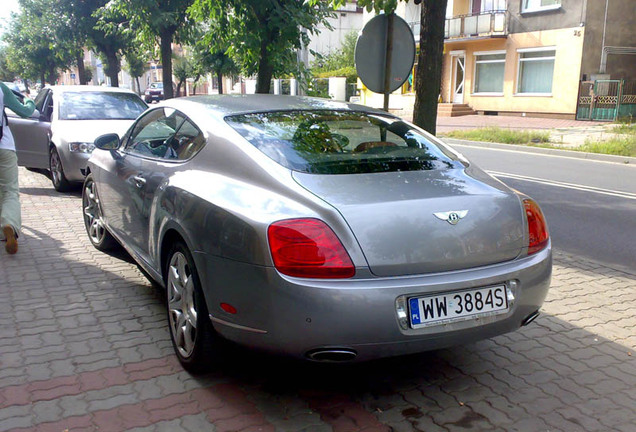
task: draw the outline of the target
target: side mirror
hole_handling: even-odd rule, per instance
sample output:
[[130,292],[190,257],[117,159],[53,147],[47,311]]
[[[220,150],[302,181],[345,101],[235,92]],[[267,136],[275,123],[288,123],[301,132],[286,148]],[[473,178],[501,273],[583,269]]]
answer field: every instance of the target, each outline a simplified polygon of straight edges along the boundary
[[114,133],[102,135],[96,138],[94,142],[95,147],[104,150],[115,150],[119,148],[120,144],[120,137]]

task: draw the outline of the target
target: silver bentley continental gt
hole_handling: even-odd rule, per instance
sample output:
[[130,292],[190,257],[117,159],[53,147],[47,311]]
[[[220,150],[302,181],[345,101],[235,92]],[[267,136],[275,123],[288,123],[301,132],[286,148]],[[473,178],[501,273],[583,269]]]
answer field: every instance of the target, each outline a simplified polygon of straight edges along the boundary
[[250,347],[316,361],[349,362],[418,352],[467,343],[512,331],[535,320],[550,285],[552,263],[550,238],[544,216],[535,201],[503,185],[436,138],[398,117],[367,107],[310,98],[264,95],[244,96],[202,96],[167,100],[143,113],[122,138],[113,133],[97,138],[83,189],[84,221],[91,243],[101,251],[121,244],[153,280],[166,289],[168,323],[175,351],[185,369],[200,370],[209,365],[222,338]]

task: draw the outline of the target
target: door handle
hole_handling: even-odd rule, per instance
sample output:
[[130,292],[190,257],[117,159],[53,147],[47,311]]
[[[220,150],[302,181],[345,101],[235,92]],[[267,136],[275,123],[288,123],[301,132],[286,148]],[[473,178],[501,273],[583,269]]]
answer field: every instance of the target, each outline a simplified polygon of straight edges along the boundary
[[144,187],[146,183],[146,179],[141,176],[134,176],[133,178],[134,184],[135,182],[136,187],[140,188]]

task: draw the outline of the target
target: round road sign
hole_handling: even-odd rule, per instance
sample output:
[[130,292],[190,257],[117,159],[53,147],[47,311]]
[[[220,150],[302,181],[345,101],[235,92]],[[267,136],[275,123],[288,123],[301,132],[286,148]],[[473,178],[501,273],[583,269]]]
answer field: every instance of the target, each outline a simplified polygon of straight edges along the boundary
[[403,85],[411,73],[415,57],[415,44],[413,34],[407,23],[397,15],[393,15],[392,50],[391,55],[390,68],[386,67],[386,56],[389,19],[388,15],[381,14],[370,20],[363,29],[357,41],[355,49],[355,63],[358,75],[366,87],[375,93],[385,93],[385,77],[387,68],[390,76],[389,91],[393,92]]

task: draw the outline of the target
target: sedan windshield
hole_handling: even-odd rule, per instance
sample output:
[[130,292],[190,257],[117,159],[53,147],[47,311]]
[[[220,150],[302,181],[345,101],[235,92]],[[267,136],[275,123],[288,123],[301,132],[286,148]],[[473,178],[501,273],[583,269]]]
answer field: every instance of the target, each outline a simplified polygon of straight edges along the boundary
[[396,118],[357,112],[323,111],[289,111],[238,115],[226,117],[226,121],[255,147],[280,164],[290,169],[303,172],[321,174],[343,174],[444,169],[453,167],[455,156],[437,145],[414,127]]
[[137,95],[128,93],[106,92],[64,92],[61,96],[59,112],[59,120],[129,120],[135,119],[148,107]]

